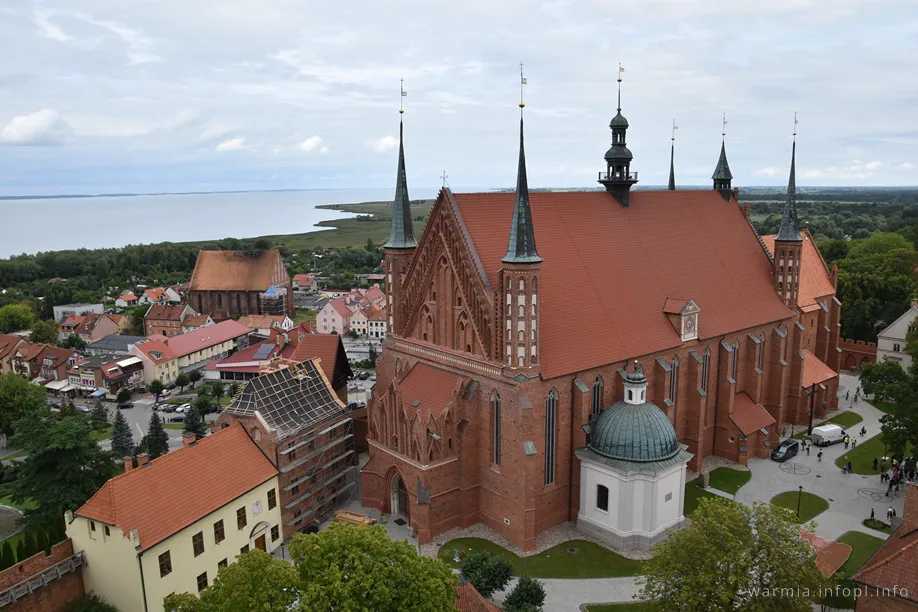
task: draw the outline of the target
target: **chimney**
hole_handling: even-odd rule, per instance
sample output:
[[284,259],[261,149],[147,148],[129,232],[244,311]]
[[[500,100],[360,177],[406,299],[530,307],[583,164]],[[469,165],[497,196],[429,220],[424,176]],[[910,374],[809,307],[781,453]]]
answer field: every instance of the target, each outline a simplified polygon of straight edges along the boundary
[[183,447],[188,447],[196,442],[196,435],[191,432],[183,432],[182,437]]
[[150,462],[149,453],[142,453],[137,455],[137,468],[142,467]]
[[918,528],[918,485],[914,482],[907,482],[905,485],[905,500],[902,521],[903,525],[903,529],[902,533],[907,533]]
[[746,201],[744,208],[744,215],[747,221],[751,218],[751,209],[750,204]]
[[279,331],[276,327],[271,327],[269,331],[269,341],[274,342],[276,341],[278,336]]
[[123,459],[124,472],[126,473],[130,471],[134,468],[133,463],[133,457],[129,456],[125,456]]
[[283,349],[287,341],[287,333],[278,334],[277,339],[278,353]]

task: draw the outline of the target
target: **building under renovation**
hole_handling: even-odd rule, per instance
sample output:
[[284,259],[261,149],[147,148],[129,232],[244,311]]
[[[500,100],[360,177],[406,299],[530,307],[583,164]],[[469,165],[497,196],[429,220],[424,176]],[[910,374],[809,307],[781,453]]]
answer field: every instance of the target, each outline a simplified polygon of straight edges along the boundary
[[345,405],[333,391],[317,360],[310,360],[263,374],[249,381],[215,422],[215,430],[240,422],[252,439],[278,468],[284,540],[294,533],[320,523],[339,505],[350,498],[356,486],[357,466],[353,421]]

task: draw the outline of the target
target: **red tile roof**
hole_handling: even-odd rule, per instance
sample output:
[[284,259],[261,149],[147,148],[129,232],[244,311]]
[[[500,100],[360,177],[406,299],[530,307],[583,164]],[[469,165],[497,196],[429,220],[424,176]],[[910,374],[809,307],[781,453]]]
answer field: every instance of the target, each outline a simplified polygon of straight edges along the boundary
[[246,335],[250,332],[249,328],[232,320],[227,320],[216,324],[165,339],[170,349],[179,357],[187,355],[208,347],[216,345],[231,339]]
[[60,325],[61,330],[66,331],[76,331],[84,322],[86,318],[85,316],[75,315],[70,315],[63,320]]
[[[402,400],[402,407],[409,419],[417,412],[422,424],[427,422],[429,415],[439,416],[447,407],[456,391],[463,382],[463,378],[456,374],[439,369],[418,361],[414,367],[398,385]],[[419,402],[415,407],[414,402]]]
[[[607,192],[537,192],[529,194],[538,250],[542,257],[540,294],[541,314],[541,370],[546,379],[680,346],[682,340],[661,309],[668,297],[692,298],[701,310],[697,326],[702,339],[793,317],[773,289],[771,264],[736,201],[725,202],[718,192],[711,190],[690,191],[633,191],[629,208],[621,208]],[[454,199],[491,288],[497,288],[497,276],[506,252],[515,195],[508,193],[455,194]],[[577,316],[571,316],[570,290],[572,286],[583,288],[578,299]]]
[[385,294],[378,286],[374,285],[374,286],[365,291],[364,295],[368,300],[372,301],[376,301],[385,299]]
[[278,250],[270,250],[253,252],[237,251],[210,251],[200,250],[189,286],[189,290],[235,290],[266,291],[273,283],[275,267],[284,265]]
[[749,435],[758,430],[769,426],[775,423],[775,420],[762,405],[755,403],[745,392],[735,394],[733,408],[733,412],[729,417],[743,435]]
[[151,300],[155,302],[164,301],[168,299],[168,297],[163,289],[159,287],[144,289],[144,294]]
[[316,358],[320,359],[319,366],[328,381],[332,381],[334,377],[334,372],[339,346],[341,339],[339,335],[333,334],[307,334],[296,346],[288,358],[298,364]]
[[140,352],[144,354],[147,358],[155,364],[159,364],[175,358],[176,356],[172,349],[162,341],[158,340],[152,340],[135,345]]
[[204,326],[207,322],[210,315],[204,314],[188,314],[182,321],[182,327],[199,327]]
[[120,299],[127,302],[134,301],[138,299],[133,293],[134,292],[127,291],[129,292],[123,293],[116,299]]
[[372,303],[371,305],[363,309],[362,312],[368,321],[386,321],[386,311]]
[[175,321],[179,322],[182,321],[182,316],[185,310],[186,306],[181,304],[176,305],[168,304],[154,304],[149,309],[145,317],[146,319],[155,320]]
[[804,357],[803,362],[802,387],[808,388],[815,384],[819,384],[838,376],[839,375],[807,349],[803,349],[802,353]]
[[459,612],[501,612],[501,608],[488,600],[476,590],[474,586],[463,577],[460,577],[459,583],[455,585],[456,595],[454,606]]
[[348,307],[345,298],[340,297],[332,300],[329,303],[336,312],[340,315],[345,318],[351,316],[351,311]]
[[20,337],[11,335],[0,334],[0,358],[3,358],[10,354],[17,345],[24,340]]
[[252,329],[270,329],[273,327],[280,327],[286,317],[284,316],[278,316],[253,314],[242,316],[237,319],[237,322]]
[[857,583],[880,589],[885,589],[892,593],[895,587],[897,595],[915,601],[915,593],[918,593],[918,527],[913,520],[909,520],[910,514],[910,504],[916,502],[916,484],[907,482],[905,507],[902,524],[880,547],[877,551],[851,579]]
[[[825,298],[836,293],[830,279],[828,269],[809,231],[805,231],[802,253],[800,286],[798,292],[798,305],[801,309],[815,304],[818,298]],[[767,235],[761,237],[772,256],[774,253],[774,241],[775,235]]]
[[73,349],[63,348],[58,347],[48,344],[40,344],[41,350],[32,355],[29,361],[44,361],[46,358],[54,360],[53,365],[55,368],[67,362],[75,352]]
[[[76,511],[76,515],[118,527],[126,534],[137,528],[142,552],[225,505],[277,475],[277,470],[245,432],[241,425],[237,424],[207,436],[192,446],[175,450],[147,464],[110,479],[89,501]],[[232,466],[231,474],[227,472],[227,466]]]
[[104,315],[115,324],[120,326],[125,317],[120,314],[109,313]]
[[310,285],[315,282],[313,276],[310,274],[301,273],[301,274],[295,274],[292,280],[300,285]]

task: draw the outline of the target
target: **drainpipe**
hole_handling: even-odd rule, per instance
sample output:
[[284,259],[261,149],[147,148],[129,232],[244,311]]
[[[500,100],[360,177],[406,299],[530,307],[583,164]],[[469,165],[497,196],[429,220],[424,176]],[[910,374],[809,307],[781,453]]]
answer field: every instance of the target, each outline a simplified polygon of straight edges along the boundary
[[143,601],[144,607],[144,612],[148,612],[148,607],[144,576],[142,564],[142,553],[137,555],[138,562],[140,573],[142,592]]

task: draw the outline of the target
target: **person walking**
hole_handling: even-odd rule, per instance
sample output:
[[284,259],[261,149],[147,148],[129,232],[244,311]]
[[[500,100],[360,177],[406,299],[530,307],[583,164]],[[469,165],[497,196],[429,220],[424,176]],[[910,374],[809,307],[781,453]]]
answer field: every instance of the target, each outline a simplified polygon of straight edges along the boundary
[[812,445],[808,445],[804,448],[806,449],[807,456],[810,456],[811,448]]
[[862,426],[860,433],[861,436],[865,436],[867,431],[866,428],[867,427]]
[[850,440],[849,436],[845,436],[844,441],[844,448],[847,449],[848,449],[850,441]]
[[889,508],[886,515],[888,523],[889,522],[890,522],[892,518],[893,514],[893,509],[894,508],[890,507]]
[[870,520],[875,520],[875,513],[873,507],[871,510]]
[[856,448],[857,443],[857,439],[856,437],[852,437],[852,449],[855,448]]
[[849,460],[847,463],[848,474],[853,473],[852,466],[852,462]]
[[850,393],[849,389],[846,393],[845,399],[848,400],[850,399]]
[[822,452],[821,448],[817,454],[818,463],[819,461],[820,463],[823,455],[823,451]]
[[878,465],[878,459],[876,458],[874,458],[872,462],[872,469],[875,471],[877,471]]

